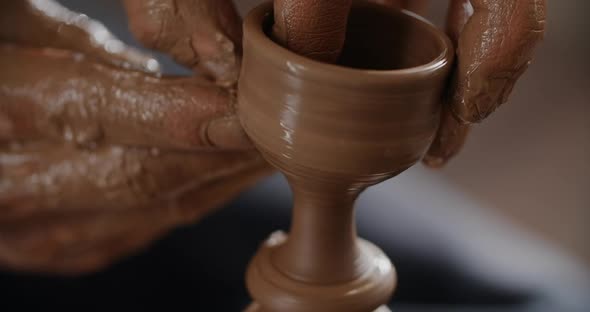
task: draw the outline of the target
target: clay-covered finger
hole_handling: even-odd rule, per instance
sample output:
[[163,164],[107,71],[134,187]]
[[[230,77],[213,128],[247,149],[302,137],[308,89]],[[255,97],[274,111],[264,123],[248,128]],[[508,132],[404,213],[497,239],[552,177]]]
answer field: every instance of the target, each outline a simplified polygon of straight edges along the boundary
[[[257,152],[213,152],[191,153],[158,151],[153,149],[142,149],[115,147],[100,148],[92,151],[66,147],[45,147],[36,151],[21,151],[16,150],[0,152],[0,223],[3,227],[20,225],[16,221],[31,222],[38,220],[45,220],[52,216],[60,217],[93,211],[113,210],[117,211],[171,201],[189,190],[199,189],[214,181],[221,181],[229,187],[234,182],[226,177],[238,172],[259,167],[263,162]],[[195,209],[200,207],[197,202]]]
[[146,46],[169,54],[179,63],[193,69],[213,79],[219,84],[226,86],[232,85],[236,83],[240,67],[239,60],[241,53],[241,20],[231,0],[125,0],[126,7],[131,30],[140,41]]
[[332,63],[336,62],[344,45],[348,16],[353,0],[274,0],[274,17],[273,36],[275,40],[292,51],[305,56],[321,61]]
[[92,62],[82,55],[60,50],[36,49],[25,49],[13,46],[0,45],[0,112],[3,125],[0,129],[0,139],[23,139],[27,140],[43,138],[71,142],[77,145],[92,146],[108,143],[156,147],[189,149],[207,147],[240,148],[250,148],[250,143],[233,111],[234,97],[230,92],[204,79],[192,78],[159,78],[143,73]]
[[545,0],[525,0],[521,1],[505,0],[454,0],[451,9],[450,18],[456,20],[449,23],[460,24],[467,20],[465,25],[459,35],[457,49],[458,64],[451,105],[451,110],[459,120],[465,123],[479,122],[493,112],[497,107],[506,102],[517,80],[527,68],[533,56],[534,49],[542,38],[545,28],[546,4]]
[[[274,16],[273,37],[278,43],[299,54],[324,62],[333,63],[338,60],[345,41],[347,23],[352,1],[348,0],[324,0],[320,1],[314,0],[274,0]],[[427,9],[428,0],[372,0],[370,1],[400,9],[407,9],[422,14]]]
[[47,47],[76,51],[103,62],[133,69],[154,73],[159,72],[159,63],[152,57],[126,45],[120,41],[101,23],[83,14],[69,10],[54,0],[27,0],[15,1],[11,0],[0,2],[0,42],[9,42],[30,47],[42,48]]

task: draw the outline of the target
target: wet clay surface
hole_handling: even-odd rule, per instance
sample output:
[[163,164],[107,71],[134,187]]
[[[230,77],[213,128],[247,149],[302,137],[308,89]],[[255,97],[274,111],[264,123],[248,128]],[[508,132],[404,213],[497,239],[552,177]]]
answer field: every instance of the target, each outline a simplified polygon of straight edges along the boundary
[[[244,57],[238,99],[240,116],[245,130],[266,159],[286,175],[294,194],[293,220],[288,238],[274,234],[261,249],[249,269],[248,286],[255,300],[263,311],[372,311],[387,301],[393,289],[394,272],[390,269],[379,270],[379,252],[367,252],[365,243],[359,243],[355,235],[353,201],[366,187],[396,175],[419,161],[434,138],[440,117],[442,96],[453,59],[453,51],[450,41],[439,31],[420,19],[372,4],[354,2],[349,19],[349,29],[339,65],[317,62],[281,47],[270,39],[272,20],[271,5],[261,6],[250,14],[245,22]],[[344,300],[345,292],[369,287],[353,301]],[[388,28],[390,35],[384,41],[381,30]]]

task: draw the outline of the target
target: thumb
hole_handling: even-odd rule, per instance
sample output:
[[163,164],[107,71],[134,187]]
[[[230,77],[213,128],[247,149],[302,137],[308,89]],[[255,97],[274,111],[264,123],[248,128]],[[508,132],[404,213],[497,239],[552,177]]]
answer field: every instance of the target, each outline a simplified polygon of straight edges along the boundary
[[321,61],[333,63],[338,59],[344,43],[348,16],[352,0],[274,0],[274,14],[275,24],[273,28],[273,36],[276,41],[293,52]]

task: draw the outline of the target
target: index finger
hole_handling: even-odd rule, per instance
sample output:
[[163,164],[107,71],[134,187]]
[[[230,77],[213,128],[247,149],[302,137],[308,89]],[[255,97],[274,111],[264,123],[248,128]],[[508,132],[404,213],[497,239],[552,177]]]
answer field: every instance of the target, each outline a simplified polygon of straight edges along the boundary
[[313,0],[274,0],[274,16],[273,37],[281,44],[294,52],[314,59],[331,63],[337,61],[344,44],[348,16],[353,0],[325,0],[321,1]]
[[78,145],[121,144],[166,148],[189,149],[206,147],[249,148],[250,144],[234,112],[234,99],[231,92],[203,79],[193,78],[159,78],[145,73],[113,67],[86,60],[83,56],[66,51],[29,49],[0,45],[0,111],[5,125],[0,130],[0,139],[13,140],[51,139],[70,142]]

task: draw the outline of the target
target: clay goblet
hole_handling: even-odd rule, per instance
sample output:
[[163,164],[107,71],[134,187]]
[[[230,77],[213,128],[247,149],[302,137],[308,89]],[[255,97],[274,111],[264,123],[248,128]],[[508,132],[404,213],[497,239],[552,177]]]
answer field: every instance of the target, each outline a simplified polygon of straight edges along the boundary
[[250,264],[247,275],[247,285],[255,301],[250,310],[265,311],[373,311],[388,301],[396,282],[395,271],[386,256],[375,245],[357,238],[354,220],[353,204],[358,195],[367,187],[394,176],[413,165],[423,156],[433,139],[439,123],[442,95],[454,53],[450,42],[445,35],[423,19],[405,11],[396,11],[361,1],[355,1],[350,15],[345,46],[339,64],[335,65],[318,62],[298,55],[273,42],[269,35],[273,23],[272,4],[264,4],[251,12],[244,23],[244,55],[238,95],[239,112],[245,130],[265,158],[286,176],[294,194],[293,218],[289,236],[275,233],[261,248]]

